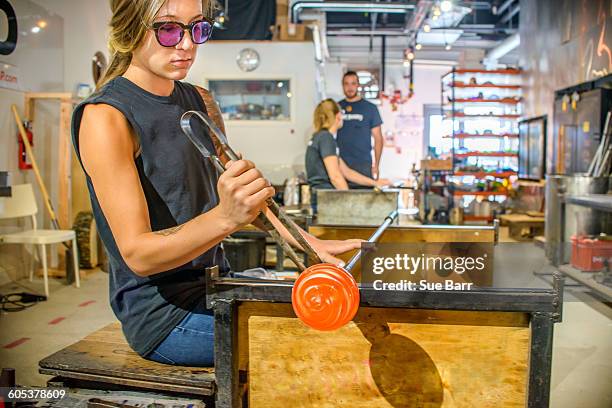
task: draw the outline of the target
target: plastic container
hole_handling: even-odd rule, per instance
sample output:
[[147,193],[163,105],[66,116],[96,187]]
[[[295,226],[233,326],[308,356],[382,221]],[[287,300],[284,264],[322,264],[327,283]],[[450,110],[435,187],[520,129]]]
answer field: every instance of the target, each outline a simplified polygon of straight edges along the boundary
[[584,272],[597,272],[602,270],[612,264],[612,240],[605,240],[586,237],[574,236],[571,238],[572,242],[571,265]]

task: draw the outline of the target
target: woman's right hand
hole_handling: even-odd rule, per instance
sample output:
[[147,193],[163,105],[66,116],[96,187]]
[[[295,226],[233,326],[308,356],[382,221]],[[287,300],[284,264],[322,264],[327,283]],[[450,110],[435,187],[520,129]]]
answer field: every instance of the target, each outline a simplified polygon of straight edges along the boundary
[[375,181],[375,186],[380,188],[384,187],[389,186],[393,183],[392,182],[390,179],[378,179],[376,180]]
[[252,222],[262,210],[266,208],[266,200],[275,195],[275,190],[256,167],[253,162],[246,160],[239,160],[226,162],[226,170],[220,177],[217,184],[219,199],[219,203],[217,208],[221,216],[227,220],[231,225],[233,230]]

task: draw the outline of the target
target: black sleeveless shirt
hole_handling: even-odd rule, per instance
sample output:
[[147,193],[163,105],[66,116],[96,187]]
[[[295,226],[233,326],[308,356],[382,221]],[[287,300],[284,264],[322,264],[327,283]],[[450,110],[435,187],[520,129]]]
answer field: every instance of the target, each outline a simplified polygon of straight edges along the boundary
[[[152,231],[158,231],[184,223],[216,206],[218,202],[216,186],[219,175],[211,161],[203,158],[182,132],[179,123],[180,116],[187,110],[206,111],[201,95],[193,85],[175,81],[175,88],[170,96],[158,96],[145,90],[123,77],[117,77],[75,108],[72,121],[72,137],[77,156],[81,161],[79,149],[79,131],[84,107],[88,104],[107,104],[119,110],[129,122],[139,140],[140,150],[135,162],[146,199]],[[221,271],[227,271],[229,267],[220,245],[215,246],[192,261],[175,269],[145,277],[140,277],[130,270],[120,253],[108,223],[101,209],[90,176],[86,175],[87,185],[99,234],[108,252],[110,271],[110,303],[115,314],[122,324],[124,334],[131,347],[142,356],[149,354],[191,310],[204,301],[205,292],[204,279],[204,268],[219,264]],[[194,131],[207,132],[201,124],[194,121]],[[209,137],[208,149],[214,152],[214,147]]]

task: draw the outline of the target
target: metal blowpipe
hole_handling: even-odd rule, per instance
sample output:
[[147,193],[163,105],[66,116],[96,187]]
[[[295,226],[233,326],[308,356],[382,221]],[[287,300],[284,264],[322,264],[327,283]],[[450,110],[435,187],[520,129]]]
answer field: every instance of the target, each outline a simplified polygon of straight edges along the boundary
[[[181,116],[180,125],[182,130],[204,157],[210,158],[220,173],[225,172],[225,167],[216,152],[211,152],[206,148],[207,134],[196,134],[191,125],[191,119],[196,118],[202,122],[211,130],[210,135],[216,139],[223,152],[233,161],[241,159],[229,145],[226,137],[223,133],[205,113],[200,111],[187,111]],[[283,212],[271,198],[266,201],[267,206],[289,232],[292,237],[298,242],[313,263],[320,263],[321,259],[299,231],[296,224]],[[306,268],[293,249],[279,233],[264,213],[260,213],[258,217],[266,229],[277,243],[282,247],[298,268],[302,271]]]

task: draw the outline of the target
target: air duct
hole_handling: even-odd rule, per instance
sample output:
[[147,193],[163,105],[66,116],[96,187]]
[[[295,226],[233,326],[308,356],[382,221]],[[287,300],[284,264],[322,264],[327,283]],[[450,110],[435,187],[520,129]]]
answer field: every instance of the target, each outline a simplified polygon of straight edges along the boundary
[[497,65],[497,61],[504,56],[516,48],[520,45],[520,37],[519,33],[515,33],[499,43],[496,47],[492,48],[484,57],[483,64],[488,67],[493,67]]
[[352,1],[297,1],[291,5],[289,18],[292,24],[298,23],[300,13],[305,10],[311,9],[328,12],[347,12],[362,13],[366,12],[373,13],[404,14],[415,8],[414,4],[379,3]]

